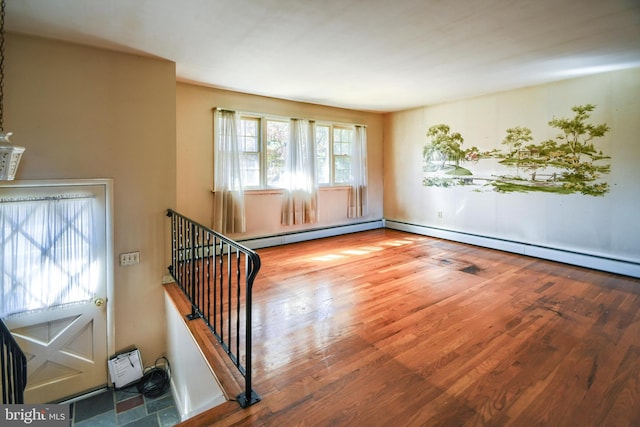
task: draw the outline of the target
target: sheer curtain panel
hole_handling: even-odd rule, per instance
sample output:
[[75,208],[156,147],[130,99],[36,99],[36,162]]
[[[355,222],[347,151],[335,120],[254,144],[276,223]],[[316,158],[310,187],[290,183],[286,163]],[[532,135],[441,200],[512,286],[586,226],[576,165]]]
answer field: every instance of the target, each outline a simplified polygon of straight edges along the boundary
[[351,159],[351,179],[349,191],[348,212],[348,218],[364,217],[367,213],[367,135],[365,126],[356,125],[354,132],[354,143],[352,144]]
[[244,194],[241,177],[242,173],[241,168],[238,134],[239,124],[239,114],[233,111],[214,109],[214,189],[213,229],[223,234],[236,234],[245,232],[245,217]]
[[0,199],[0,256],[1,284],[0,317],[12,314],[64,304],[90,300],[94,295],[97,281],[96,234],[94,223],[94,197],[82,196]]
[[281,218],[281,225],[287,225],[315,223],[318,217],[317,207],[318,191],[316,164],[315,122],[301,119],[292,119],[290,123],[290,139],[287,147],[285,161],[285,171],[282,182],[283,188],[283,200]]

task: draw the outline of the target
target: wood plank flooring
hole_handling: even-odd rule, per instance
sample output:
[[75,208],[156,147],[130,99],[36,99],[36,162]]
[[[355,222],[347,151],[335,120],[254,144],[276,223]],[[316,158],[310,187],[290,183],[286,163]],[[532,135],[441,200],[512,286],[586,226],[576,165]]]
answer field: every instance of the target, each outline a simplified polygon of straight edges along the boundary
[[186,421],[182,425],[331,426],[640,426],[640,280],[397,231],[384,229],[259,250],[263,265],[254,288],[254,388],[263,401],[245,410],[233,401]]

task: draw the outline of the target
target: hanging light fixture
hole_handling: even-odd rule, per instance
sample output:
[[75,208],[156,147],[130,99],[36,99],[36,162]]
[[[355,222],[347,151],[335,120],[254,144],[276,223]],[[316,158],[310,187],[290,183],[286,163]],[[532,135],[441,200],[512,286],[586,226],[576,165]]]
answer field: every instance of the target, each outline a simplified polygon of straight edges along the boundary
[[5,9],[5,0],[0,1],[0,180],[13,180],[17,171],[21,157],[25,150],[25,147],[16,146],[12,145],[8,138],[13,134],[10,132],[4,132],[3,110],[4,92],[4,31]]

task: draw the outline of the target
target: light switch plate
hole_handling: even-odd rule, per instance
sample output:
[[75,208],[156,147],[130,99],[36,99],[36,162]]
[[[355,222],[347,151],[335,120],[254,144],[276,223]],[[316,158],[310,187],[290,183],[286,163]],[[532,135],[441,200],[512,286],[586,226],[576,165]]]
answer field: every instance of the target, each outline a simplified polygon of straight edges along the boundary
[[120,266],[127,266],[139,264],[140,260],[140,253],[137,251],[132,252],[124,253],[120,254]]

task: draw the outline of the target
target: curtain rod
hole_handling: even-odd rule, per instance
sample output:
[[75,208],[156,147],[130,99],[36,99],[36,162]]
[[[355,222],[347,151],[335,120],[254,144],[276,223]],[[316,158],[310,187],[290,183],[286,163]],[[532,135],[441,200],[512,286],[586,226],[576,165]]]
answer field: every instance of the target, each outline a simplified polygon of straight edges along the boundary
[[215,111],[219,111],[230,112],[235,113],[236,111],[236,110],[228,108],[218,107],[213,107],[212,110]]
[[68,200],[75,199],[90,199],[95,198],[95,195],[89,194],[67,194],[63,195],[41,196],[8,197],[0,197],[0,203],[13,203],[20,202],[43,201]]
[[[254,112],[223,107],[213,107],[211,111],[217,111],[236,112],[253,116],[266,117],[274,117],[294,119],[301,119],[305,120],[305,118],[299,117],[292,117],[283,115],[273,114]],[[349,123],[329,120],[307,119],[306,120],[317,122],[327,122],[334,123],[342,125],[349,125],[356,126],[367,127],[367,125],[355,123]]]

